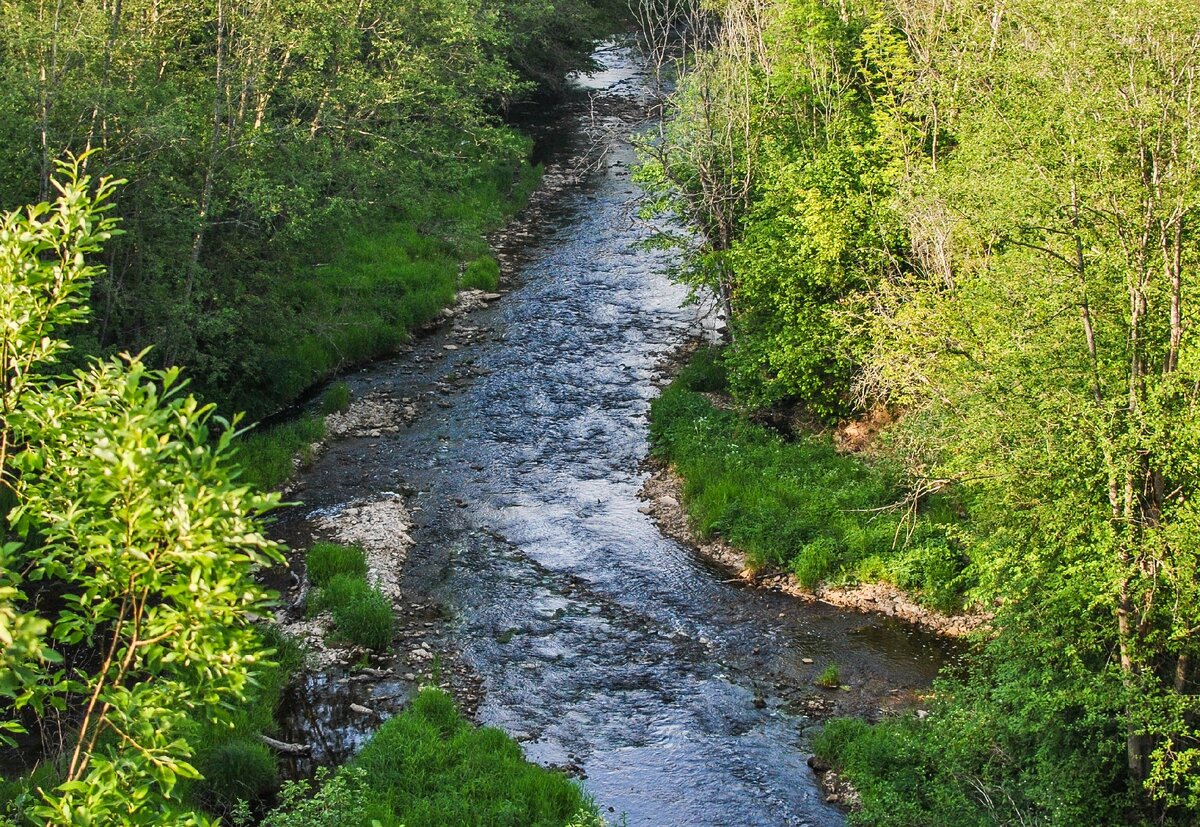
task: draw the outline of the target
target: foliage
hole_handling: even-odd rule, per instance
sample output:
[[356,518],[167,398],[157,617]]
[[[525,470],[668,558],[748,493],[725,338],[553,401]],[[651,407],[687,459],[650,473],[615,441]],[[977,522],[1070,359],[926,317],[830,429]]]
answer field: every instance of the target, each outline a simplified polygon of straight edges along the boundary
[[[218,720],[208,719],[194,720],[185,737],[195,750],[194,765],[203,778],[182,784],[182,798],[204,808],[208,812],[223,815],[234,808],[239,800],[247,799],[259,805],[274,795],[277,785],[278,767],[275,755],[264,750],[259,735],[277,730],[275,714],[287,684],[302,662],[303,656],[299,644],[272,625],[260,625],[259,630],[264,648],[261,654],[270,656],[272,662],[256,673],[254,683],[239,702],[224,704],[224,712]],[[233,771],[235,765],[246,769]]]
[[[370,796],[364,771],[354,768],[345,768],[334,773],[327,768],[320,768],[317,772],[315,787],[307,781],[288,781],[281,788],[279,805],[259,823],[260,827],[342,827],[346,825],[365,825],[370,823],[367,819],[367,802]],[[249,825],[253,823],[248,817],[241,824]]]
[[447,693],[429,688],[418,695],[407,710],[386,722],[348,765],[335,773],[318,776],[319,789],[314,792],[307,782],[284,784],[280,806],[263,819],[264,827],[301,827],[377,823],[384,827],[432,827],[449,824],[467,827],[562,827],[604,824],[578,786],[559,773],[525,762],[518,744],[498,729],[475,727],[459,715]]
[[713,54],[688,62],[644,174],[656,202],[694,221],[705,241],[683,273],[695,286],[713,288],[732,313],[733,342],[723,359],[735,397],[750,407],[796,401],[821,416],[844,414],[851,402],[903,414],[876,447],[897,470],[886,488],[862,499],[862,477],[830,474],[829,499],[867,509],[922,502],[911,544],[896,551],[795,486],[830,464],[817,454],[797,473],[779,459],[789,451],[695,396],[669,389],[656,409],[655,446],[680,466],[695,521],[814,582],[843,566],[863,577],[887,577],[946,607],[966,598],[998,610],[994,647],[931,722],[891,724],[853,739],[845,760],[877,790],[864,818],[882,824],[1195,822],[1200,806],[1200,694],[1195,670],[1200,644],[1197,390],[1200,384],[1190,312],[1200,254],[1200,108],[1200,8],[1166,1],[973,3],[966,0],[782,0],[735,2],[717,4]]
[[[395,317],[426,319],[451,297],[461,264],[470,267],[474,284],[486,283],[485,245],[480,233],[520,201],[529,184],[528,142],[500,122],[500,113],[539,84],[556,85],[572,69],[588,67],[593,42],[616,24],[618,0],[576,2],[441,0],[411,4],[351,0],[230,3],[226,0],[180,0],[166,7],[154,0],[48,6],[35,0],[8,0],[0,24],[0,207],[47,199],[54,157],[99,149],[87,164],[129,181],[118,209],[127,235],[110,244],[94,292],[95,319],[76,339],[90,351],[110,353],[156,346],[146,358],[154,368],[184,363],[206,398],[262,415],[272,412],[345,362],[386,354],[413,326]],[[404,280],[381,272],[378,308],[371,308],[372,291],[347,284],[344,290],[313,272],[380,233],[373,252],[394,265],[395,227],[436,249],[434,283],[426,289],[420,265]],[[420,296],[397,297],[415,279]]]
[[719,410],[692,387],[716,388],[720,358],[703,350],[651,406],[651,442],[655,454],[671,463],[684,479],[684,500],[693,524],[704,537],[717,534],[746,551],[754,565],[789,568],[806,587],[826,581],[881,580],[912,589],[921,600],[948,611],[958,607],[971,580],[949,530],[955,511],[940,497],[927,498],[916,511],[893,507],[904,495],[899,470],[888,463],[839,454],[827,435],[799,434],[789,441],[764,426],[752,424],[733,411]]
[[113,221],[105,214],[114,184],[103,180],[93,190],[78,161],[61,167],[57,201],[5,215],[0,223],[0,273],[7,310],[3,332],[3,474],[15,502],[5,525],[11,582],[9,617],[33,618],[15,628],[47,630],[34,646],[17,652],[16,680],[5,687],[14,714],[29,713],[43,731],[64,731],[64,717],[76,722],[64,739],[61,784],[40,789],[41,801],[28,807],[28,816],[48,824],[78,824],[82,818],[116,824],[146,823],[177,811],[172,799],[178,779],[196,777],[185,732],[191,716],[226,717],[220,702],[242,698],[264,659],[250,618],[267,610],[269,596],[250,577],[255,568],[282,559],[277,547],[262,534],[259,516],[278,502],[238,484],[231,458],[232,427],[213,416],[213,408],[183,394],[177,370],[153,371],[133,356],[97,361],[65,378],[48,375],[64,349],[60,328],[82,320],[87,284],[97,271],[84,262],[112,233]]

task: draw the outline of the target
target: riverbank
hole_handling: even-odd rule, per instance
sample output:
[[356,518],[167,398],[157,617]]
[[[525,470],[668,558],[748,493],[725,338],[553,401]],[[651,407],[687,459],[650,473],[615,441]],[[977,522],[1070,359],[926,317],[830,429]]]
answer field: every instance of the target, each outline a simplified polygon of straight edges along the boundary
[[962,612],[963,595],[971,581],[949,531],[958,518],[958,504],[946,497],[930,496],[915,505],[906,500],[899,470],[861,450],[870,442],[862,434],[837,441],[819,431],[799,430],[787,438],[769,427],[748,420],[735,410],[727,394],[719,350],[691,347],[673,361],[675,373],[651,408],[651,474],[640,494],[665,533],[689,545],[749,583],[808,601],[895,618],[947,637],[960,638],[985,628],[991,617],[982,612]]
[[990,618],[981,614],[949,615],[920,604],[912,595],[888,583],[863,583],[851,585],[833,585],[822,583],[805,587],[793,573],[753,566],[746,552],[727,543],[718,536],[702,539],[693,528],[685,508],[684,481],[675,469],[651,457],[647,462],[648,477],[638,496],[647,503],[643,512],[652,517],[665,534],[689,546],[750,585],[783,593],[804,602],[821,602],[841,609],[890,617],[949,638],[962,638],[986,628]]

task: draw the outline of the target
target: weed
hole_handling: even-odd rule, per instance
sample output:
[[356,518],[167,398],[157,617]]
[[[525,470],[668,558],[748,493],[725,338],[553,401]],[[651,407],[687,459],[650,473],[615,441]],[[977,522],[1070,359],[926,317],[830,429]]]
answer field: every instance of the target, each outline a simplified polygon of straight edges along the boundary
[[820,674],[816,679],[815,683],[820,686],[826,688],[837,688],[840,684],[840,673],[837,664],[829,664]]

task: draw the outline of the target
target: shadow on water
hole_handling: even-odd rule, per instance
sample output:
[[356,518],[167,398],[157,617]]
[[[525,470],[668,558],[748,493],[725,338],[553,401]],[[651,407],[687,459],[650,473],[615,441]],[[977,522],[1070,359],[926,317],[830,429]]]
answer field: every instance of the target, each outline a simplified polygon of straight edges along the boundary
[[[416,544],[405,568],[405,587],[447,606],[452,618],[439,624],[440,645],[453,648],[484,686],[477,718],[511,732],[534,761],[571,768],[612,818],[626,813],[630,825],[832,825],[844,823],[842,815],[824,802],[805,763],[813,703],[875,715],[882,699],[927,687],[943,661],[941,645],[928,635],[890,621],[846,613],[738,584],[659,531],[637,508],[656,365],[704,326],[694,307],[682,307],[685,291],[665,278],[671,254],[638,247],[649,231],[633,217],[639,191],[631,181],[630,112],[644,112],[647,78],[633,50],[612,44],[599,52],[605,70],[582,84],[590,95],[560,111],[547,175],[560,175],[598,133],[607,135],[604,159],[561,193],[532,229],[509,237],[510,295],[423,342],[408,357],[374,366],[347,378],[355,394],[385,393],[423,400],[425,413],[396,434],[339,441],[304,476],[294,497],[307,503],[280,527],[284,536],[303,537],[304,513],[410,485]],[[835,662],[848,689],[829,692],[812,685],[822,668]],[[352,750],[369,724],[336,735],[342,753]],[[308,715],[329,717],[316,691]],[[455,337],[470,326],[469,344]]]

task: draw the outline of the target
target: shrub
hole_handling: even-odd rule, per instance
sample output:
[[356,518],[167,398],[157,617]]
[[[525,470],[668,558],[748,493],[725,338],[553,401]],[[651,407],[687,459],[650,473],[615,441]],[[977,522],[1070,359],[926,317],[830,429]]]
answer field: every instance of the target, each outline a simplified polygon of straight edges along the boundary
[[[333,774],[328,768],[320,768],[317,773],[316,789],[307,781],[286,782],[280,792],[280,805],[260,822],[260,827],[348,827],[369,824],[367,817],[368,792],[364,771],[346,767]],[[241,823],[235,822],[239,827],[253,823],[246,812]]]
[[306,566],[309,579],[315,586],[324,586],[336,575],[355,575],[361,578],[367,573],[367,565],[364,550],[355,546],[346,546],[328,542],[316,542],[306,554]]
[[837,688],[840,684],[840,676],[839,667],[835,664],[829,664],[820,674],[816,679],[815,683],[820,686],[826,688]]

